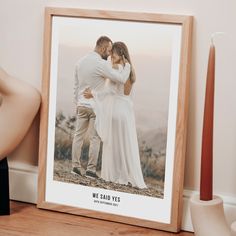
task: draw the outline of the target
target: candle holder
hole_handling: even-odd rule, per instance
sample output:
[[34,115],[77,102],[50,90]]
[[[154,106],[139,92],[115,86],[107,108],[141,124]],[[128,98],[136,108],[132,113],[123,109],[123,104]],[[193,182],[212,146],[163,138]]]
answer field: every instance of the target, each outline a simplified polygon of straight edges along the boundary
[[4,159],[0,161],[0,198],[0,215],[10,215],[10,208],[9,191],[9,182],[8,165],[7,158],[4,158]]
[[225,236],[236,235],[236,223],[231,225],[231,230],[228,225],[225,218],[223,206],[223,200],[217,196],[213,196],[213,138],[214,116],[214,104],[215,70],[215,47],[213,41],[214,35],[225,33],[223,32],[214,32],[211,37],[211,44],[209,54],[207,72],[206,86],[205,101],[203,122],[202,143],[201,166],[200,191],[200,195],[193,196],[190,200],[190,207],[192,222],[195,233],[196,236],[207,236],[211,235],[218,236]]
[[200,196],[198,195],[194,195],[190,200],[190,207],[192,222],[194,230],[196,236],[207,236],[211,235],[218,236],[236,236],[236,222],[234,222],[231,226],[231,230],[226,221],[223,206],[223,201],[220,197],[216,196],[213,196],[213,199],[208,201],[204,201],[200,200]]

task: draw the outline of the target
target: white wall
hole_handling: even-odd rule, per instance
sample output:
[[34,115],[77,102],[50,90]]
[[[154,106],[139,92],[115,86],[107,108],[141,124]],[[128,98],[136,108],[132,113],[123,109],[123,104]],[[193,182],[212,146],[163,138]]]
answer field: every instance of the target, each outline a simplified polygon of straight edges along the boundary
[[[207,59],[211,33],[218,31],[223,31],[227,34],[216,37],[215,41],[216,49],[216,79],[215,114],[214,145],[214,194],[221,194],[236,197],[236,187],[235,183],[236,177],[236,108],[235,104],[236,98],[235,60],[236,52],[236,30],[235,26],[236,18],[236,2],[232,0],[225,1],[221,0],[201,0],[197,1],[181,0],[176,1],[166,0],[138,0],[134,1],[120,0],[73,0],[33,0],[7,0],[9,1],[0,0],[0,65],[13,75],[27,81],[40,90],[41,85],[42,65],[43,33],[44,20],[43,15],[45,6],[75,7],[83,8],[160,13],[194,15],[194,20],[193,41],[189,117],[186,166],[185,177],[185,189],[194,190],[199,190],[199,171],[201,151],[201,143],[202,121],[204,102]],[[37,136],[37,121],[25,142],[11,155],[12,158],[25,162],[31,165],[37,164],[37,142],[30,137]],[[34,144],[29,145],[30,141]]]

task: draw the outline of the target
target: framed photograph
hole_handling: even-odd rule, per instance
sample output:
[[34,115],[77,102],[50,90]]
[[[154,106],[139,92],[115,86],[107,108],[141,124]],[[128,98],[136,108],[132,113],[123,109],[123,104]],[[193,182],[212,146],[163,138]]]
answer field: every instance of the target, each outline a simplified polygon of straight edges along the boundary
[[40,128],[38,207],[63,212],[175,232],[180,230],[185,157],[189,82],[192,16],[79,9],[45,8],[45,28],[42,97]]

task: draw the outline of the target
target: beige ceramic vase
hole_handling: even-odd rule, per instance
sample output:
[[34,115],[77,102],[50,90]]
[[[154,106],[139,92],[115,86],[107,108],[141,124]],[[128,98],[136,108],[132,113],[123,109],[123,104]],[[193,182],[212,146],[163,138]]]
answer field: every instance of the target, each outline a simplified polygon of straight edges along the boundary
[[231,234],[230,229],[230,228],[227,223],[225,218],[223,206],[223,200],[219,197],[215,196],[214,195],[213,200],[207,201],[201,201],[199,195],[194,195],[190,200],[190,207],[192,222],[194,230],[196,236],[225,236],[236,235],[236,234]]

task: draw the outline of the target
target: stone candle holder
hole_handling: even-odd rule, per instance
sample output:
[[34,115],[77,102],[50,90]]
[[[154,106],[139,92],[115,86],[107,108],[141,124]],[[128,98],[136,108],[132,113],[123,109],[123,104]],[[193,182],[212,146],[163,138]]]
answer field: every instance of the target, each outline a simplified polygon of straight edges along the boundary
[[236,220],[233,224],[232,222],[231,229],[229,226],[226,221],[224,213],[223,205],[223,201],[220,197],[216,196],[214,196],[212,200],[206,201],[204,201],[200,200],[200,196],[198,195],[194,195],[190,200],[190,207],[192,222],[194,230],[196,236],[236,236]]

